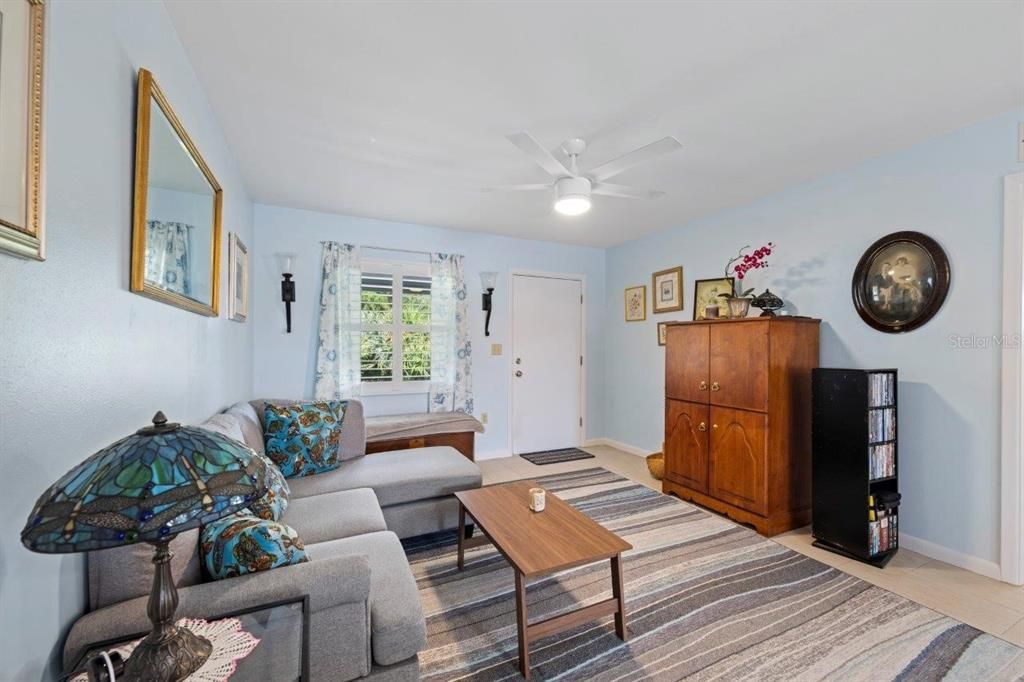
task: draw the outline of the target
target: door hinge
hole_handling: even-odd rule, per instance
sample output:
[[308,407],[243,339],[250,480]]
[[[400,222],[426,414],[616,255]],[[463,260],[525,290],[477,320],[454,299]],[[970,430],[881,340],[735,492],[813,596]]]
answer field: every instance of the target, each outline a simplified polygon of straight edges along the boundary
[[580,417],[579,422],[579,426],[582,427],[583,425],[583,421],[582,417]]
[[583,304],[583,296],[581,293],[580,298],[580,303]]
[[581,354],[580,359],[580,366],[583,366],[583,357]]

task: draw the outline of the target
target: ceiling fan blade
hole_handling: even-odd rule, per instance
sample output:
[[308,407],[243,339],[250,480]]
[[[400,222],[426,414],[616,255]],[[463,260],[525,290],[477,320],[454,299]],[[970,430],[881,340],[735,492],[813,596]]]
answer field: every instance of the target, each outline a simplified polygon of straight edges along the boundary
[[494,186],[481,188],[482,192],[520,191],[550,190],[553,186],[549,183],[540,183],[536,184],[526,184],[514,185]]
[[653,199],[664,195],[664,192],[659,190],[651,190],[607,183],[597,183],[592,186],[592,193],[594,194],[617,197],[643,199]]
[[622,156],[596,167],[585,174],[596,182],[600,182],[624,171],[633,166],[646,162],[666,153],[672,152],[682,147],[681,143],[673,137],[669,136],[628,153]]
[[544,170],[556,179],[572,175],[569,169],[564,165],[528,133],[524,131],[508,135],[507,139],[527,155]]

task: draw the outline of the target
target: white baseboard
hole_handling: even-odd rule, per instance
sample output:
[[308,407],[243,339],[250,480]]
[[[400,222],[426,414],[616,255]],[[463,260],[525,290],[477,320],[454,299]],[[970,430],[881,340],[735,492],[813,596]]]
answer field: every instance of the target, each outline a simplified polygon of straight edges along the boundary
[[901,532],[899,539],[900,547],[923,555],[979,574],[997,580],[1001,580],[1001,572],[999,564],[995,562],[957,551],[932,542],[911,536]]
[[653,452],[651,451],[608,438],[593,438],[585,441],[583,445],[585,447],[602,445],[612,447],[637,456],[645,457]]

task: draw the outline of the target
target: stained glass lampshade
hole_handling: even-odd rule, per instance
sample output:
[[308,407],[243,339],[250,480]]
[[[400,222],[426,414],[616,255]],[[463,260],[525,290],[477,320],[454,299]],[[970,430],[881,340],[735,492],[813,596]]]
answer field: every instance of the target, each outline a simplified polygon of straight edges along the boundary
[[154,544],[154,586],[147,611],[154,629],[135,650],[125,666],[130,679],[179,680],[198,669],[210,654],[210,642],[174,625],[173,616],[178,601],[170,571],[169,540],[178,533],[205,525],[242,509],[266,494],[268,483],[265,460],[242,443],[201,428],[169,424],[162,412],[158,412],[151,425],[97,452],[62,477],[39,498],[22,533],[22,543],[32,551],[50,553],[93,551],[141,542]]

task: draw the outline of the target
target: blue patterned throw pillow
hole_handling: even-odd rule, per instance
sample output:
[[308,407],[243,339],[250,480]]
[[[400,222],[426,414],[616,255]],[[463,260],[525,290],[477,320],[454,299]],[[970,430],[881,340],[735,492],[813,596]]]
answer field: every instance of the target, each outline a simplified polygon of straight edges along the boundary
[[287,478],[291,478],[318,474],[333,470],[339,465],[338,448],[342,423],[347,405],[347,401],[316,401],[283,406],[267,404],[265,408],[264,423],[266,454]]
[[240,512],[203,527],[200,546],[206,571],[212,579],[224,579],[309,561],[303,543],[294,529],[282,523],[264,520]]
[[290,490],[284,475],[270,459],[264,455],[253,453],[264,460],[266,464],[267,479],[267,493],[261,498],[253,503],[247,508],[252,514],[261,519],[275,521],[279,521],[287,507],[290,494]]

